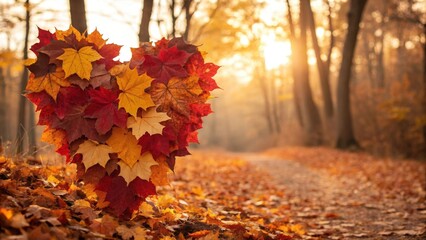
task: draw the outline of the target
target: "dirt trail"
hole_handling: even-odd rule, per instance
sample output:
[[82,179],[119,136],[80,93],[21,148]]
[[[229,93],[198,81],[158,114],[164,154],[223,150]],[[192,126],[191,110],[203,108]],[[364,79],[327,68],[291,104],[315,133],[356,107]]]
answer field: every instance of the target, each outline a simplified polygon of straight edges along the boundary
[[350,176],[342,177],[333,176],[325,171],[308,167],[299,162],[258,155],[244,155],[243,158],[253,165],[270,175],[278,188],[282,189],[288,198],[283,204],[289,205],[289,217],[299,223],[305,224],[307,231],[306,238],[323,239],[426,239],[426,210],[425,203],[420,203],[412,199],[396,198],[392,196],[388,196],[374,184],[365,179]]

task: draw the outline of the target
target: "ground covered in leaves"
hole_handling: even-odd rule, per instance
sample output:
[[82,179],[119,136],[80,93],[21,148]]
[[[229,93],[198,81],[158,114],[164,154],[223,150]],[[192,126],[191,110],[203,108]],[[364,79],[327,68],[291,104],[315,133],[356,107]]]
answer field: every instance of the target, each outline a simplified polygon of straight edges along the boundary
[[36,161],[0,157],[0,239],[130,239],[357,239],[421,239],[425,237],[426,225],[425,185],[426,179],[425,162],[382,159],[358,153],[345,153],[323,148],[288,148],[271,150],[263,154],[233,154],[215,151],[195,151],[193,156],[179,159],[170,186],[158,189],[159,195],[148,199],[134,215],[132,221],[121,221],[99,210],[94,192],[74,180],[75,168],[71,166],[45,166]]

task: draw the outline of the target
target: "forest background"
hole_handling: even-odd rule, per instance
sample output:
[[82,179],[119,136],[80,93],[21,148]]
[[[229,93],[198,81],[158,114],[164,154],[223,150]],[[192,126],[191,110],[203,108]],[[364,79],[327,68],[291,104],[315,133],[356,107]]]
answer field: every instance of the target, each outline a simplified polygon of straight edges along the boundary
[[362,148],[373,154],[401,157],[424,158],[426,149],[426,4],[421,0],[373,0],[367,1],[323,0],[268,0],[225,1],[221,0],[127,0],[121,1],[69,0],[0,0],[0,151],[7,155],[22,154],[43,156],[51,152],[50,147],[37,141],[43,129],[35,126],[38,117],[34,112],[34,107],[21,96],[28,77],[24,59],[35,57],[28,47],[37,42],[37,27],[50,30],[67,29],[71,23],[80,31],[97,29],[110,41],[124,46],[120,54],[120,60],[130,60],[130,47],[137,47],[139,42],[154,41],[167,37],[181,36],[208,53],[207,60],[221,66],[216,78],[221,89],[214,92],[215,98],[210,101],[215,113],[205,119],[204,129],[198,135],[203,148],[218,148],[234,151],[253,151],[288,145],[316,146],[320,145],[351,149]]

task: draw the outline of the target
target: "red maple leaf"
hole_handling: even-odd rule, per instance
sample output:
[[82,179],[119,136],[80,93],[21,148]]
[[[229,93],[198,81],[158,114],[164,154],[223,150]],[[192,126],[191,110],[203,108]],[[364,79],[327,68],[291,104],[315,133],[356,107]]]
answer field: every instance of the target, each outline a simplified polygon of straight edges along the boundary
[[119,61],[115,61],[114,58],[116,58],[119,54],[121,47],[120,45],[114,44],[106,44],[98,51],[99,53],[103,58],[97,61],[97,63],[101,64],[105,64],[106,71],[107,70],[109,70],[114,66],[120,63]]
[[81,88],[74,86],[70,86],[72,87],[62,87],[59,92],[57,97],[57,101],[55,107],[55,112],[59,118],[59,119],[63,119],[67,113],[69,113],[73,107],[78,106],[85,106],[88,102],[89,97],[88,96],[87,92],[83,91]]
[[86,93],[78,87],[68,87],[61,89],[57,99],[57,103],[55,107],[56,118],[51,116],[50,123],[51,121],[51,127],[55,128],[59,128],[65,130],[66,132],[68,142],[71,143],[76,140],[83,136],[84,136],[95,141],[102,142],[106,140],[106,136],[101,135],[96,131],[95,126],[96,119],[88,119],[85,115],[85,110],[88,104],[88,97]]
[[38,36],[39,42],[32,45],[30,49],[32,51],[37,55],[39,54],[38,51],[38,50],[44,46],[48,45],[51,41],[56,39],[54,34],[50,33],[50,31],[46,30],[44,30],[38,27]]
[[127,117],[127,113],[122,109],[118,109],[118,96],[119,92],[110,90],[101,87],[98,89],[92,89],[88,91],[90,97],[89,104],[85,110],[86,116],[92,118],[96,118],[96,122],[95,125],[96,129],[99,134],[104,134],[111,130],[112,126],[115,125],[122,128],[126,128]]
[[204,60],[201,54],[202,53],[197,52],[191,56],[186,67],[189,74],[194,74],[199,76],[200,77],[199,82],[201,88],[205,91],[211,91],[215,89],[219,88],[216,82],[212,77],[216,74],[219,68],[220,67],[212,63],[204,63]]
[[[138,144],[142,146],[142,150],[141,154],[149,151],[155,159],[162,155],[168,156],[170,151],[170,139],[166,136],[160,134],[156,134],[150,135],[149,133],[145,133],[138,141]],[[166,131],[168,130],[162,130],[164,131],[162,132]]]
[[159,82],[166,83],[172,77],[188,77],[188,72],[184,68],[184,66],[191,54],[181,50],[174,46],[166,49],[161,49],[158,56],[149,55],[145,55],[145,60],[143,66],[149,76],[153,78]]
[[96,186],[96,190],[102,191],[106,193],[106,201],[110,202],[108,207],[116,216],[120,216],[122,219],[126,219],[130,218],[134,210],[136,210],[139,206],[141,201],[145,199],[147,196],[156,194],[155,187],[152,183],[141,179],[137,178],[128,185],[122,176],[106,176],[99,180],[99,184]]
[[42,92],[35,92],[29,93],[25,95],[30,101],[36,105],[36,111],[39,111],[48,106],[52,106],[54,103],[53,98],[44,91],[40,91]]

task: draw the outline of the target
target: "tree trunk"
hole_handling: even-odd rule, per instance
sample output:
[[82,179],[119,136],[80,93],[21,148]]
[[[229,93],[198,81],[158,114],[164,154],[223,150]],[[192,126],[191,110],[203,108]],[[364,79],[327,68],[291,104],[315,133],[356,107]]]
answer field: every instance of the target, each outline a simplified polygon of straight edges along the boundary
[[[26,125],[26,110],[27,102],[24,96],[20,96],[19,99],[18,125],[17,136],[17,154],[22,154],[24,147],[24,133]],[[23,53],[23,59],[28,59],[28,44],[30,24],[30,9],[29,4],[30,6],[29,0],[26,0],[25,4],[26,6],[25,29],[25,33]],[[20,92],[23,93],[25,89],[28,78],[28,70],[24,67],[20,83]]]
[[[304,126],[302,117],[301,108],[301,104],[300,95],[298,91],[297,92],[296,83],[297,69],[295,55],[297,54],[293,54],[291,55],[292,65],[292,72],[294,84],[293,85],[293,90],[295,111],[297,120],[300,126],[302,127]],[[290,40],[292,53],[296,53],[298,51],[296,48],[296,44],[297,40],[296,35],[295,28],[292,16],[291,6],[289,0],[286,0],[287,10],[288,21],[290,29]]]
[[309,0],[302,0],[300,6],[300,38],[298,42],[299,50],[296,54],[300,56],[299,58],[299,62],[297,62],[299,73],[298,72],[299,77],[298,81],[300,81],[300,91],[302,94],[303,101],[302,104],[302,118],[304,118],[304,122],[306,123],[305,128],[308,138],[306,143],[309,145],[318,145],[322,143],[322,135],[321,122],[318,110],[313,100],[309,76],[309,68],[307,52],[307,42],[308,14],[308,8]]
[[176,16],[175,11],[176,2],[175,0],[171,0],[169,7],[169,8],[171,15],[172,24],[171,35],[170,37],[176,37],[176,24],[178,16]]
[[[320,82],[321,89],[324,103],[324,112],[325,116],[329,119],[333,116],[333,103],[331,95],[329,79],[329,71],[326,64],[329,59],[324,61],[321,57],[321,52],[316,33],[316,26],[314,17],[309,0],[306,4],[307,8],[307,16],[309,19],[310,32],[311,34],[313,48],[315,53]],[[333,45],[330,45],[330,52],[333,47]]]
[[7,134],[6,132],[8,128],[6,126],[6,115],[7,109],[6,111],[7,106],[6,101],[6,93],[5,89],[6,87],[5,80],[3,72],[3,67],[0,66],[0,155],[2,154],[3,150],[3,139],[6,139]]
[[153,7],[153,0],[144,0],[143,3],[143,7],[141,20],[139,34],[139,42],[148,42],[150,41],[149,26],[151,18]]
[[337,138],[336,147],[345,149],[353,147],[359,148],[358,143],[355,138],[353,131],[350,98],[350,80],[352,64],[359,30],[359,26],[367,0],[351,0],[348,17],[348,26],[347,35],[344,43],[342,61],[338,79],[337,94]]
[[69,0],[71,18],[71,22],[72,26],[82,33],[86,31],[87,29],[86,13],[85,8],[85,4],[84,0]]
[[[255,77],[259,80],[259,83],[262,95],[264,102],[264,113],[265,119],[267,122],[269,131],[272,135],[274,132],[274,128],[273,121],[271,115],[271,109],[270,105],[271,105],[269,100],[270,96],[267,85],[267,78],[265,70],[265,64],[260,64],[262,65],[261,69],[257,69],[256,73],[259,75]],[[263,74],[258,74],[259,72]]]

